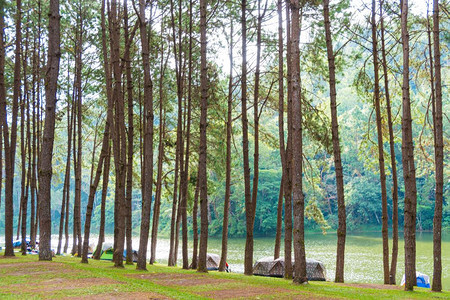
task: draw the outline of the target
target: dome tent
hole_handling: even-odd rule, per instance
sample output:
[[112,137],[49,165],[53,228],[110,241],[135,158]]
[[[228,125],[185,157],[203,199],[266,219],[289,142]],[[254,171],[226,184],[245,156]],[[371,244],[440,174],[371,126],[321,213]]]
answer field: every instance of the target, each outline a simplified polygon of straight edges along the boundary
[[[429,276],[420,272],[416,271],[416,275],[417,285],[418,287],[431,288]],[[405,273],[402,278],[401,285],[402,286],[406,285],[405,284]]]
[[[253,268],[253,275],[276,277],[284,277],[285,263],[284,256],[274,260],[273,257],[266,257],[261,259],[256,262]],[[326,271],[325,267],[322,262],[312,259],[306,258],[306,264],[307,278],[311,281],[326,281]],[[292,265],[294,266],[295,262],[293,260]]]

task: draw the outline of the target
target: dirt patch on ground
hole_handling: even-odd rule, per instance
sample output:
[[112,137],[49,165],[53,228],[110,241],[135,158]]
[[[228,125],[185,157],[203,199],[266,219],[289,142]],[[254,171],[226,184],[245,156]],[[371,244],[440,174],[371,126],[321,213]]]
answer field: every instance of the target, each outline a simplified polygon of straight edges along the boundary
[[172,299],[165,296],[154,293],[148,292],[118,292],[114,293],[105,293],[93,295],[86,296],[82,296],[70,297],[64,299],[72,299],[95,300],[100,299],[105,300],[116,300],[129,299],[138,300],[155,299],[159,299],[163,300],[168,299]]
[[75,273],[80,271],[71,268],[70,266],[60,263],[40,262],[35,263],[24,263],[2,264],[0,266],[3,271],[0,275],[0,279],[3,276],[20,276],[24,275],[35,276],[52,273],[60,273],[58,274],[65,273],[63,274],[70,273]]
[[384,285],[380,284],[358,283],[346,283],[348,284],[343,284],[341,285],[352,287],[362,288],[369,289],[378,289],[378,290],[382,289],[389,290],[403,290],[403,288],[395,285]]
[[[273,289],[261,287],[253,286],[249,286],[244,288],[226,288],[228,289],[209,291],[201,292],[197,293],[202,296],[207,297],[214,299],[233,299],[240,298],[244,299],[256,297],[261,297],[261,298],[273,296],[279,299],[293,299],[297,297],[301,298],[301,296],[293,294],[291,296],[285,293],[292,293],[292,290],[282,289]],[[283,293],[285,295],[279,295]],[[307,294],[305,298],[308,298]]]
[[[103,285],[122,284],[122,282],[106,278],[80,278],[76,279],[62,278],[56,278],[52,279],[46,280],[30,283],[27,284],[26,292],[48,292],[71,289],[86,288],[94,286]],[[24,288],[23,284],[12,284],[6,287],[0,287],[0,292],[15,293],[24,293]]]
[[132,277],[149,280],[165,286],[189,286],[210,285],[214,284],[215,285],[231,282],[231,280],[211,278],[211,277],[205,275],[189,274],[179,274],[157,273],[152,273],[148,274],[137,274],[129,275]]

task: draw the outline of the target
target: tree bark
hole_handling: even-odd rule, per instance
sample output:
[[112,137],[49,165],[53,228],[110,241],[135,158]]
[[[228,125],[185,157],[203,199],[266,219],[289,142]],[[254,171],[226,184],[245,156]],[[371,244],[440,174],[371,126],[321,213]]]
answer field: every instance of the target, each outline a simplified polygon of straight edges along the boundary
[[125,43],[127,46],[124,56],[126,73],[127,91],[128,115],[128,130],[127,134],[128,144],[127,159],[126,182],[126,259],[126,264],[133,265],[132,233],[132,194],[133,172],[133,161],[134,145],[133,141],[134,137],[133,112],[133,86],[131,70],[131,61],[129,48],[134,36],[130,38],[128,19],[128,9],[127,2],[124,2],[124,27]]
[[280,254],[282,226],[282,216],[283,194],[286,178],[286,150],[285,146],[284,123],[284,72],[283,49],[284,45],[283,34],[283,23],[282,10],[283,0],[278,0],[277,4],[278,20],[278,81],[279,88],[278,93],[279,100],[278,107],[278,116],[279,138],[279,148],[282,167],[282,176],[280,184],[280,189],[277,210],[277,222],[274,255],[274,259],[279,258]]
[[17,141],[17,123],[21,81],[20,76],[21,69],[20,56],[20,50],[22,37],[21,32],[21,0],[17,0],[16,3],[16,23],[14,65],[14,82],[13,95],[10,140],[9,139],[8,121],[6,109],[6,98],[4,106],[3,125],[5,144],[5,197],[5,256],[15,256],[13,250],[12,242],[13,238],[13,218],[14,214],[13,201],[14,171],[15,167],[16,145]]
[[52,166],[53,146],[55,130],[55,113],[57,97],[56,98],[58,76],[60,59],[60,27],[59,0],[50,0],[49,12],[48,43],[48,56],[45,87],[46,99],[46,113],[41,153],[40,157],[39,180],[39,227],[40,233],[39,256],[39,260],[52,260],[51,241],[51,186]]
[[409,35],[407,26],[408,8],[408,0],[402,0],[401,11],[401,26],[403,57],[403,73],[402,96],[402,154],[403,174],[405,187],[404,204],[404,218],[405,260],[405,278],[406,276],[405,290],[412,291],[415,284],[416,286],[416,269],[415,265],[416,255],[415,239],[416,223],[417,192],[414,159],[414,148],[412,134],[412,126],[409,79]]
[[292,144],[292,103],[291,64],[289,63],[291,58],[291,41],[290,6],[288,1],[286,1],[286,29],[287,49],[286,53],[287,63],[287,73],[288,87],[287,91],[288,93],[287,97],[288,101],[288,132],[286,156],[286,162],[284,167],[285,171],[284,197],[285,199],[285,246],[284,250],[285,254],[285,272],[284,277],[287,279],[292,279],[293,275],[292,256],[292,157],[293,153]]
[[197,272],[207,272],[206,260],[207,256],[208,226],[208,210],[207,187],[207,107],[208,102],[207,53],[207,38],[206,34],[207,18],[207,0],[200,0],[200,24],[201,66],[200,78],[201,100],[200,131],[199,158],[199,185],[200,195],[201,217],[201,227],[200,244],[198,265]]
[[241,90],[242,125],[243,143],[243,158],[244,176],[245,198],[246,224],[246,239],[244,263],[244,274],[248,275],[252,275],[253,263],[253,254],[249,249],[252,242],[252,211],[250,179],[249,152],[248,129],[247,104],[247,22],[246,18],[247,2],[246,0],[242,0],[241,5],[241,11],[242,59]]
[[111,130],[113,143],[114,162],[116,178],[115,203],[114,253],[113,258],[115,267],[123,268],[123,257],[125,233],[125,217],[126,213],[125,204],[125,179],[126,171],[125,167],[126,161],[125,157],[126,153],[126,137],[124,119],[124,99],[122,95],[122,69],[120,63],[120,6],[118,7],[116,0],[112,0],[109,15],[111,50],[111,62],[113,74],[113,84],[114,90],[112,94],[112,100],[114,104],[114,125]]
[[193,255],[191,267],[193,269],[197,269],[198,263],[198,239],[199,241],[198,232],[198,225],[197,221],[198,213],[198,209],[199,187],[199,172],[197,175],[196,186],[194,195],[193,214],[193,226],[192,224],[193,230]]
[[[66,211],[69,205],[69,198],[70,194],[68,191],[70,187],[70,174],[71,158],[72,126],[74,117],[73,110],[73,104],[71,107],[69,99],[67,102],[67,112],[68,134],[68,143],[66,161],[65,175],[63,187],[63,192],[61,208],[60,221],[59,234],[57,251],[56,255],[61,255],[62,238],[64,227],[64,221],[69,218],[69,214],[66,214]],[[67,247],[65,245],[64,252],[67,252]],[[68,231],[68,226],[66,224],[66,228]],[[65,243],[68,244],[68,239]],[[69,77],[69,70],[68,72],[68,79]],[[67,239],[68,237],[68,232],[67,233]],[[69,79],[68,84],[69,86]]]
[[[167,58],[164,63],[164,48],[161,44],[161,50],[160,54],[161,58],[160,67],[159,90],[159,116],[160,120],[159,129],[158,161],[157,168],[157,172],[156,191],[154,208],[152,224],[151,245],[150,264],[153,264],[156,260],[156,250],[158,230],[160,211],[161,202],[162,184],[162,176],[164,156],[165,130],[165,112],[163,108],[164,104],[163,100],[164,96],[163,86],[166,66],[167,64]],[[161,24],[161,35],[163,31],[163,24]]]
[[371,19],[372,37],[372,49],[374,73],[374,103],[376,114],[377,140],[378,144],[378,154],[381,190],[382,218],[382,232],[383,254],[383,262],[384,284],[389,284],[389,251],[388,228],[387,196],[385,167],[383,143],[382,122],[380,99],[379,69],[377,38],[376,9],[375,0],[372,0],[372,15]]
[[154,133],[153,124],[154,117],[153,110],[153,96],[149,57],[149,47],[146,22],[145,17],[145,0],[139,0],[139,11],[140,31],[144,77],[144,117],[145,121],[144,134],[144,145],[143,149],[144,155],[144,191],[142,205],[141,225],[140,232],[140,241],[138,254],[137,269],[146,270],[146,259],[148,239],[149,232],[152,195],[153,175],[153,137]]
[[193,1],[191,0],[189,2],[189,54],[188,61],[189,59],[188,74],[188,94],[187,121],[187,128],[185,133],[186,139],[186,144],[184,172],[182,180],[181,193],[181,206],[182,228],[182,253],[183,269],[189,269],[188,246],[188,235],[187,212],[188,185],[190,153],[191,124],[192,104],[192,57],[192,43],[193,39],[192,35],[193,29]]
[[444,157],[443,148],[443,123],[442,118],[443,114],[442,107],[442,90],[441,73],[440,50],[439,25],[439,5],[438,0],[433,0],[433,30],[434,52],[434,62],[435,76],[434,80],[435,92],[435,115],[434,120],[435,142],[435,176],[436,180],[435,195],[435,210],[433,222],[433,259],[434,263],[433,274],[432,290],[438,292],[442,290],[442,268],[441,245],[442,214],[443,198],[443,161]]
[[232,124],[233,81],[233,21],[231,18],[230,30],[229,53],[229,59],[230,65],[229,74],[227,106],[226,141],[226,175],[225,188],[224,211],[223,217],[222,236],[222,240],[221,259],[219,265],[219,271],[223,272],[226,270],[227,250],[228,233],[229,217],[230,201],[231,191],[231,146]]
[[108,144],[107,155],[104,162],[103,179],[102,186],[101,205],[101,209],[100,224],[98,240],[96,250],[94,251],[93,258],[99,260],[101,256],[102,252],[102,245],[104,241],[105,229],[105,210],[107,193],[108,187],[110,168],[111,148],[110,141]]
[[382,62],[384,78],[384,86],[388,121],[389,139],[391,162],[392,178],[393,182],[392,193],[392,200],[393,204],[392,209],[392,222],[393,232],[392,237],[393,241],[391,263],[389,275],[389,283],[395,285],[396,283],[396,274],[398,251],[398,186],[397,171],[395,155],[393,126],[389,88],[389,82],[387,64],[385,44],[384,31],[383,4],[383,0],[380,0],[380,20],[381,42]]
[[292,133],[293,137],[292,143],[295,150],[293,154],[293,186],[292,193],[294,209],[294,228],[293,232],[294,240],[294,252],[295,262],[293,283],[300,284],[307,282],[306,271],[306,263],[304,239],[304,198],[302,186],[302,157],[303,153],[302,132],[302,112],[301,108],[302,104],[301,93],[300,70],[300,52],[299,47],[300,25],[300,5],[298,0],[291,0],[292,29],[291,32],[291,58],[290,62],[292,70],[291,78],[292,84],[292,115],[293,129]]
[[[27,249],[26,235],[27,231],[28,200],[28,193],[30,181],[30,163],[27,169],[27,153],[30,158],[30,153],[28,145],[30,145],[29,122],[29,97],[27,69],[28,59],[29,32],[26,28],[25,44],[22,55],[23,71],[23,93],[21,107],[21,147],[22,169],[21,173],[22,177],[21,192],[21,200],[23,209],[21,216],[22,221],[21,232],[22,241],[21,248],[22,255],[26,255]],[[27,121],[27,128],[25,128],[25,118]],[[27,19],[29,20],[29,15],[27,15]],[[25,112],[25,107],[27,108]]]

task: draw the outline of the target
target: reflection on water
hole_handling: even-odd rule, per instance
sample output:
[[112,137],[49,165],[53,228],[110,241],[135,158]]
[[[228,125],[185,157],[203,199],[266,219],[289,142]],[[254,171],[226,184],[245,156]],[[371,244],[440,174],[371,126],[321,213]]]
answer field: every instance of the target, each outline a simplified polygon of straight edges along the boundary
[[[346,242],[345,269],[345,282],[383,283],[382,252],[382,241],[380,233],[364,233],[359,235],[348,235]],[[326,266],[328,279],[333,280],[335,275],[336,245],[336,236],[333,232],[326,235],[318,234],[307,234],[305,238],[306,244],[306,257],[322,261]],[[433,269],[432,253],[433,255],[432,233],[417,233],[416,266],[417,270],[432,277]],[[233,238],[228,240],[228,262],[233,272],[243,272],[243,267],[245,243],[245,238]],[[442,247],[443,285],[444,290],[450,290],[450,235],[443,235]],[[254,259],[257,260],[264,257],[273,255],[274,238],[256,238],[254,242]],[[157,262],[163,264],[167,263],[169,248],[169,239],[160,238],[157,245]],[[400,239],[399,246],[397,277],[398,284],[404,271],[404,242]],[[220,254],[221,249],[221,239],[208,238],[208,252]],[[57,235],[53,235],[52,240],[52,247],[56,249],[57,245]],[[138,249],[139,241],[137,237],[133,240],[133,248]],[[181,241],[178,257],[179,266],[181,264]],[[113,242],[113,236],[107,236],[105,242]],[[91,241],[97,242],[97,236],[92,236]],[[392,251],[392,240],[390,240],[389,251]],[[4,241],[4,237],[0,237],[1,245]],[[282,244],[281,256],[284,252]],[[188,257],[192,258],[191,250]]]

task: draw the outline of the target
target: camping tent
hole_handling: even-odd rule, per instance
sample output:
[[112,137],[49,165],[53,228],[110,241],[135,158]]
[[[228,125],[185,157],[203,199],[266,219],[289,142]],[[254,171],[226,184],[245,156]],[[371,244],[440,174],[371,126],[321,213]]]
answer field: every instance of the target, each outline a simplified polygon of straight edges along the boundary
[[[429,276],[420,272],[416,271],[416,275],[417,285],[419,287],[429,288],[431,287],[430,284]],[[406,285],[405,284],[405,273],[402,278],[401,285],[402,286]]]
[[[220,260],[220,256],[216,254],[207,253],[207,260],[206,262],[207,270],[218,270],[219,268]],[[192,265],[189,267],[192,268]]]
[[[114,250],[112,247],[109,247],[102,251],[102,254],[100,258],[102,260],[108,260],[112,261],[113,260]],[[133,254],[132,256],[133,262],[137,262],[138,254],[139,253],[135,250],[133,250]],[[125,261],[126,257],[126,252],[127,254],[126,248],[123,253],[123,258]]]
[[[283,277],[285,268],[285,262],[283,257],[274,260],[273,257],[266,257],[261,259],[256,262],[253,268],[253,274],[255,275],[277,277]],[[325,267],[322,262],[312,259],[307,258],[306,261],[306,266],[307,276],[308,280],[313,281],[326,281],[326,271]],[[294,262],[292,264],[294,267]]]

